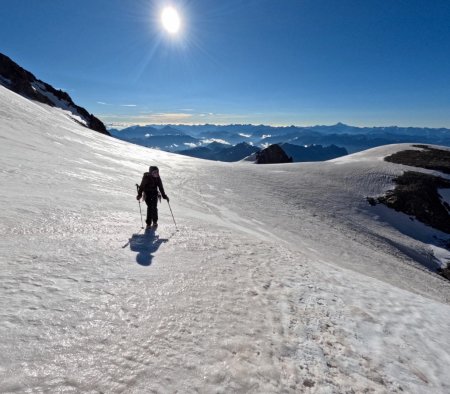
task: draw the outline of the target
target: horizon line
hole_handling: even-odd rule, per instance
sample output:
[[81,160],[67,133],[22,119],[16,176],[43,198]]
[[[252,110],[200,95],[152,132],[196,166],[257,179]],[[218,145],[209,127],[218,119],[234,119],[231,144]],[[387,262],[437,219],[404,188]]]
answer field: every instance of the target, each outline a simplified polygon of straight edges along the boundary
[[260,127],[283,128],[295,128],[324,127],[343,126],[355,128],[404,128],[427,129],[439,130],[440,129],[450,130],[450,127],[441,126],[439,127],[425,126],[397,125],[393,124],[389,125],[374,125],[370,126],[364,125],[353,125],[341,122],[329,124],[322,124],[300,125],[292,124],[288,125],[278,124],[250,123],[172,123],[145,123],[139,122],[135,123],[129,122],[105,122],[105,126],[110,129],[122,129],[135,126],[139,127],[154,126],[185,126],[189,127],[208,126],[215,126],[219,127],[230,126],[245,126]]

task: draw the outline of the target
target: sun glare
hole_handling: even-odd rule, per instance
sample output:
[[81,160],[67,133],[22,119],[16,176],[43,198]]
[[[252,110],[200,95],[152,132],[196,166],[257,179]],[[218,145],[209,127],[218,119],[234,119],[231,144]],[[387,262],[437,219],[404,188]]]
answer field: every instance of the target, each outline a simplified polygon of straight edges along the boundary
[[175,8],[171,7],[167,7],[162,10],[161,18],[162,24],[166,31],[170,33],[171,34],[175,34],[179,32],[181,22],[180,17],[177,10]]

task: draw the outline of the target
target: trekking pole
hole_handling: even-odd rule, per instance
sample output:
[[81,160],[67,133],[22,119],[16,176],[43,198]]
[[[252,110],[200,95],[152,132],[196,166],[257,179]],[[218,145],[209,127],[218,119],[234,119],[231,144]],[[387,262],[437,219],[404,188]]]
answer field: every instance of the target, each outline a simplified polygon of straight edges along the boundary
[[[138,200],[140,212],[141,220],[141,227],[142,225],[141,229],[144,229],[143,223],[142,212],[141,208],[141,204],[140,200]],[[139,186],[140,185],[136,184],[138,195],[139,193]]]
[[178,230],[175,220],[171,207],[169,201],[167,201],[169,206],[169,208],[171,212],[174,223],[177,231],[178,231]]

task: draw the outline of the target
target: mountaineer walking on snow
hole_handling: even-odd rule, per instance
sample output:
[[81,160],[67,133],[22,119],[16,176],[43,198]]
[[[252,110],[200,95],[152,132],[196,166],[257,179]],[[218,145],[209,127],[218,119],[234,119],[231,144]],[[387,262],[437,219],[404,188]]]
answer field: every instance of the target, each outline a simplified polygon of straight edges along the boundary
[[147,228],[154,227],[156,228],[158,224],[158,211],[157,207],[158,199],[160,200],[161,196],[169,202],[169,197],[165,193],[163,185],[160,177],[159,176],[159,169],[155,166],[150,166],[149,172],[144,173],[141,183],[138,189],[138,194],[136,198],[139,201],[144,195],[144,199],[147,205],[147,219],[146,217]]

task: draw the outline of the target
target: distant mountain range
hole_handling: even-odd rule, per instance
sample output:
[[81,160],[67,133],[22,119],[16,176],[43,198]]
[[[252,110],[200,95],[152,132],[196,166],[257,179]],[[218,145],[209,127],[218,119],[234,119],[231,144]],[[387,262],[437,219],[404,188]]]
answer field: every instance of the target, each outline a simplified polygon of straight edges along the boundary
[[[224,160],[229,157],[234,159],[239,156],[236,152],[261,149],[273,144],[279,144],[294,161],[308,161],[327,160],[347,154],[356,152],[379,146],[398,143],[410,143],[433,144],[445,146],[450,146],[450,129],[438,128],[400,127],[396,126],[384,127],[356,127],[339,123],[331,126],[322,126],[300,127],[296,126],[278,127],[263,125],[177,125],[162,125],[135,126],[120,130],[111,129],[110,133],[117,138],[145,146],[212,160]],[[217,153],[218,145],[223,149],[235,148],[225,153]],[[211,143],[219,144],[212,150]],[[242,142],[247,144],[245,149],[240,145]],[[248,146],[254,147],[249,150]]]
[[293,159],[293,162],[303,162],[324,161],[329,160],[343,156],[349,154],[345,148],[332,145],[323,147],[322,145],[301,146],[287,143],[284,143],[280,145],[283,150],[287,155]]
[[233,146],[216,143],[215,142],[205,146],[201,146],[186,150],[178,151],[177,153],[193,157],[226,162],[233,162],[241,160],[250,155],[261,150],[260,148],[251,145],[245,142],[242,142]]
[[[356,127],[339,123],[331,126],[322,126],[300,127],[296,126],[282,127],[277,127],[262,125],[226,125],[222,126],[214,125],[169,125],[163,126],[153,125],[142,127],[135,126],[121,130],[110,129],[111,134],[115,137],[142,145],[149,146],[174,152],[208,145],[212,142],[234,145],[243,142],[262,148],[274,143],[281,144],[286,143],[303,146],[316,145],[328,146],[333,145],[345,148],[347,152],[352,153],[378,146],[396,143],[420,143],[450,146],[450,129],[436,128],[399,127],[395,126],[385,127]],[[158,137],[165,137],[157,141],[151,140],[158,133]]]
[[64,91],[55,89],[49,84],[38,79],[31,73],[21,67],[4,54],[0,53],[0,84],[13,91],[25,97],[51,106],[60,108],[65,111],[70,118],[76,122],[82,125],[104,134],[110,135],[104,125],[100,120],[83,108],[75,104],[69,95]]
[[340,123],[331,126],[321,125],[305,127],[292,126],[284,127],[244,124],[216,125],[209,124],[201,125],[159,125],[133,126],[122,130],[112,129],[108,131],[101,121],[85,109],[75,104],[69,95],[36,78],[33,74],[21,67],[5,55],[0,53],[0,84],[24,97],[63,109],[69,117],[76,122],[104,134],[110,134],[117,138],[143,146],[215,160],[232,161],[241,159],[244,153],[252,153],[273,144],[278,144],[296,161],[316,161],[337,157],[345,152],[352,153],[387,144],[406,143],[432,144],[450,147],[450,129],[439,128],[400,127],[396,126],[382,127],[356,127]]

